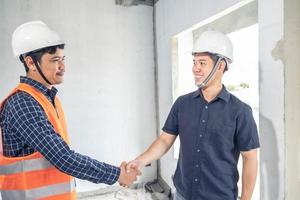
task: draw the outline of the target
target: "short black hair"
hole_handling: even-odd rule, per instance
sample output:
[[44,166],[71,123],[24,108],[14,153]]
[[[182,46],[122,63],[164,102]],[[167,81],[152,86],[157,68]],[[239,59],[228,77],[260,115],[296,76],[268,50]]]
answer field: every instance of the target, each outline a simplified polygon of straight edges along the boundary
[[28,56],[32,57],[32,59],[37,60],[35,61],[40,62],[43,55],[47,53],[51,54],[55,54],[58,48],[59,49],[64,49],[65,44],[61,44],[59,45],[58,45],[47,47],[40,49],[32,51],[28,53],[23,54],[19,56],[20,61],[24,64],[25,70],[27,73],[29,70],[29,69],[24,59]]
[[225,63],[225,67],[224,72],[228,70],[228,65],[227,67],[228,63],[228,60],[227,62],[226,58],[223,57],[217,54],[209,53],[208,54],[213,61],[215,65],[216,63],[220,57],[222,58],[222,61],[223,59]]

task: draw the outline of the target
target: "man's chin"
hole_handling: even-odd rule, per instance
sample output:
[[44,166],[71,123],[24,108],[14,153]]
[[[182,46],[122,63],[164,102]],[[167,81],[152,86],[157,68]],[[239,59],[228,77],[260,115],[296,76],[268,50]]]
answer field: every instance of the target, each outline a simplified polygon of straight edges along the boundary
[[204,82],[196,81],[195,81],[195,85],[198,86],[199,86]]
[[64,82],[64,79],[59,79],[61,80],[56,80],[54,85],[58,85]]

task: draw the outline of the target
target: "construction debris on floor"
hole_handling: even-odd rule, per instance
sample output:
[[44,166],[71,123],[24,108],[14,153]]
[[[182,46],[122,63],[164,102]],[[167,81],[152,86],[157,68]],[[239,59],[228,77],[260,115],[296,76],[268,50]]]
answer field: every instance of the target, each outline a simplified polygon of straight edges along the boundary
[[95,191],[89,192],[79,193],[78,196],[78,200],[170,200],[169,195],[170,194],[165,193],[163,189],[158,186],[160,185],[155,184],[151,184],[147,183],[147,184],[140,183],[135,185],[130,188],[124,188],[120,186],[112,186],[100,189]]

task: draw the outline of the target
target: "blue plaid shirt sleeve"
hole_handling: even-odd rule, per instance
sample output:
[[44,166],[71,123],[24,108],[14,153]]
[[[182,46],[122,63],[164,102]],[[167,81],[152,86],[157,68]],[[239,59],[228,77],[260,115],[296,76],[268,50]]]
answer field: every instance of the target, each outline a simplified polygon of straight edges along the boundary
[[[55,132],[53,126],[48,120],[44,112],[38,102],[29,95],[28,94],[19,94],[22,92],[19,92],[11,98],[10,102],[7,102],[9,109],[9,123],[12,130],[17,136],[21,140],[36,151],[41,153],[48,161],[61,171],[77,178],[90,181],[94,183],[100,183],[113,184],[118,180],[120,173],[120,168],[96,160],[84,155],[77,153],[70,149],[63,139]],[[21,99],[17,97],[21,95],[23,95]]]

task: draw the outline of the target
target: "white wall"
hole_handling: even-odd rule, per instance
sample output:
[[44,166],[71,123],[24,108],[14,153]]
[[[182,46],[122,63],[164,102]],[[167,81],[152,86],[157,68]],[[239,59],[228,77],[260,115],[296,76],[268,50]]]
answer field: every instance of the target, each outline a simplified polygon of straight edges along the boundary
[[[241,1],[237,0],[228,0],[224,1],[210,0],[191,0],[187,1],[179,0],[160,0],[155,4],[156,30],[157,59],[158,77],[157,76],[158,81],[159,121],[158,125],[161,129],[172,105],[172,77],[171,48],[171,38],[177,34],[210,17],[228,8]],[[175,170],[176,165],[176,161],[173,156],[173,147],[161,160],[161,176],[171,187],[173,184],[171,178]]]
[[260,135],[261,149],[260,153],[261,183],[261,199],[266,200],[278,200],[284,199],[284,195],[285,179],[284,175],[285,171],[285,158],[284,154],[285,150],[284,125],[284,63],[278,58],[282,56],[282,52],[280,46],[280,41],[282,40],[284,27],[283,14],[283,0],[267,0],[258,2],[259,43],[259,48],[260,82],[259,86],[260,94],[259,100],[260,116]]
[[[59,33],[66,40],[66,61],[67,65],[65,81],[62,85],[58,86],[59,92],[67,117],[72,146],[76,151],[90,156],[99,160],[118,165],[124,160],[132,159],[144,150],[156,138],[155,99],[153,44],[153,7],[147,6],[138,6],[128,7],[116,6],[113,0],[46,0],[0,0],[0,7],[0,86],[0,98],[2,99],[19,80],[19,75],[24,74],[23,66],[13,57],[10,43],[13,30],[22,23],[31,20],[42,20]],[[141,181],[156,178],[156,163],[145,169]],[[93,189],[104,185],[94,185],[79,181],[79,191]]]

